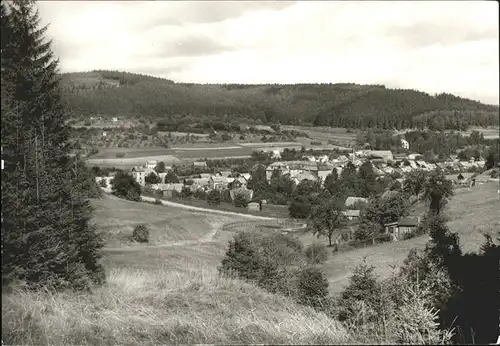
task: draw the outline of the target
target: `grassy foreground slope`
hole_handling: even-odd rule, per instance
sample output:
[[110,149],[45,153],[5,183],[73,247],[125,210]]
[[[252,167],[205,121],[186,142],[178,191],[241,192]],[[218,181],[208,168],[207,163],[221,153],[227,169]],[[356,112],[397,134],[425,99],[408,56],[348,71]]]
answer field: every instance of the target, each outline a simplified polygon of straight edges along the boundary
[[[45,344],[150,344],[173,343],[248,343],[333,344],[354,342],[359,336],[348,335],[345,329],[332,319],[280,296],[270,294],[241,281],[222,279],[217,275],[217,268],[234,233],[221,226],[232,222],[247,221],[234,216],[213,215],[142,203],[130,202],[107,197],[93,203],[96,208],[95,221],[102,232],[109,233],[103,259],[108,277],[107,283],[91,293],[32,294],[21,290],[2,293],[2,323],[4,343],[36,345]],[[468,189],[458,190],[446,209],[451,229],[459,231],[463,248],[467,251],[476,250],[483,240],[481,230],[498,230],[498,211],[500,203],[495,182]],[[369,263],[375,265],[378,274],[385,278],[391,271],[390,264],[400,264],[411,248],[424,246],[428,237],[424,237],[331,255],[327,262],[321,266],[329,276],[331,293],[338,293],[347,282],[353,268],[367,255]],[[131,224],[142,222],[150,225],[152,244],[131,246],[123,244],[124,237],[131,233]]]
[[[222,231],[220,225],[247,219],[199,213],[149,204],[124,201],[107,196],[101,200],[94,200],[93,205],[97,208],[94,220],[100,231],[107,235],[103,261],[107,274],[107,284],[90,293],[31,293],[20,290],[2,293],[2,326],[4,343],[33,345],[54,344],[102,345],[131,344],[137,345],[214,343],[223,344],[249,343],[284,344],[341,344],[351,341],[350,336],[340,324],[324,315],[279,296],[267,293],[252,285],[236,280],[221,279],[217,274],[217,268],[233,233]],[[132,231],[132,225],[141,221],[151,227],[151,245],[127,245],[123,242]]]
[[4,343],[11,344],[41,345],[45,344],[102,345],[121,345],[188,344],[340,344],[349,342],[349,336],[342,326],[325,315],[295,304],[280,296],[267,293],[251,285],[239,281],[222,279],[210,272],[197,272],[190,274],[178,274],[167,268],[162,274],[128,269],[114,270],[108,273],[108,283],[91,294],[77,295],[73,293],[45,294],[33,294],[22,292],[2,294],[2,326]]

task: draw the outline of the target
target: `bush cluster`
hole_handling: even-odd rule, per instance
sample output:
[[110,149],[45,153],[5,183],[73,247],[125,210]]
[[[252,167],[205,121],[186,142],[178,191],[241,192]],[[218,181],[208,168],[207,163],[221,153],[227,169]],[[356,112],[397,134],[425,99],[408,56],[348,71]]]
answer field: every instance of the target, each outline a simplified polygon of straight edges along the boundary
[[139,224],[134,228],[132,237],[134,241],[141,243],[148,243],[149,241],[149,231],[148,227],[144,224]]
[[303,246],[301,242],[289,236],[281,234],[267,234],[263,232],[252,233],[248,232],[240,232],[230,241],[228,249],[218,271],[223,275],[243,279],[254,283],[268,291],[288,296],[303,304],[313,306],[320,306],[323,300],[327,298],[328,290],[328,282],[322,271],[308,265],[308,260],[303,251]]

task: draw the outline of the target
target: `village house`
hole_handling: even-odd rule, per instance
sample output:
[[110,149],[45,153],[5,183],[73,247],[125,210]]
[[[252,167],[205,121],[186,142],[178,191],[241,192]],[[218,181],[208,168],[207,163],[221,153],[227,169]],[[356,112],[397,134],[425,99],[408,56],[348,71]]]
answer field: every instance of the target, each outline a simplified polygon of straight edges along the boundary
[[247,208],[248,210],[257,211],[262,211],[262,202],[252,201],[247,204]]
[[228,188],[228,180],[226,177],[218,176],[211,176],[210,181],[210,189],[215,190],[223,190]]
[[161,172],[163,173],[158,173],[159,179],[160,177],[161,182],[165,182],[165,178],[167,174],[166,172]]
[[407,155],[407,159],[410,160],[415,160],[420,157],[422,157],[422,155],[418,153],[415,153]]
[[368,204],[368,200],[367,198],[357,197],[347,197],[346,201],[345,202],[345,206],[346,208],[350,208],[354,206],[355,204],[359,203],[363,203]]
[[202,168],[206,168],[207,166],[207,162],[203,161],[197,161],[193,162],[193,164],[194,167]]
[[249,173],[242,173],[241,172],[240,177],[243,177],[247,183],[251,178],[251,174]]
[[206,191],[210,186],[210,178],[194,178],[193,180],[192,178],[193,184],[193,186],[195,186]]
[[349,220],[358,220],[360,217],[360,210],[345,210],[341,213]]
[[272,150],[271,155],[271,159],[276,160],[280,160],[281,158],[281,154],[279,150]]
[[132,175],[137,182],[138,183],[142,186],[146,184],[145,180],[146,176],[147,176],[152,173],[156,175],[158,175],[158,174],[155,170],[151,168],[141,167],[133,167],[132,170]]
[[318,178],[322,186],[327,176],[332,173],[333,168],[329,169],[322,168],[318,170]]
[[417,160],[416,163],[418,167],[424,170],[428,170],[427,167],[427,163],[425,161],[421,160]]
[[420,223],[420,217],[402,217],[398,221],[390,223],[384,225],[386,234],[390,234],[394,242],[401,239],[407,234],[414,232]]
[[289,169],[288,168],[288,167],[285,163],[281,162],[275,162],[271,164],[266,168],[266,178],[269,182],[271,179],[272,175],[275,170],[278,170],[283,174],[287,173]]
[[395,161],[401,161],[406,159],[407,157],[408,156],[404,153],[395,153],[397,154],[393,154],[393,157]]
[[291,177],[292,179],[295,183],[297,186],[301,181],[306,180],[312,181],[316,181],[319,179],[312,173],[307,171],[303,171],[295,176]]
[[370,158],[374,158],[374,159],[378,158],[382,159],[386,162],[391,161],[395,160],[394,159],[392,152],[389,150],[371,150],[369,156]]
[[472,173],[464,172],[463,173],[448,175],[445,176],[446,179],[451,181],[455,188],[456,187],[468,187],[472,186],[474,175],[475,177],[476,173]]
[[247,186],[247,181],[244,177],[240,176],[236,178],[228,178],[229,184],[229,188],[231,189],[245,187]]
[[183,187],[184,187],[184,184],[180,183],[174,183],[166,184],[160,183],[162,184],[155,184],[151,185],[151,188],[155,190],[163,192],[164,197],[165,196],[172,197],[174,191],[179,193],[181,192]]
[[199,178],[206,179],[210,179],[212,175],[211,173],[202,173],[198,175],[201,177]]

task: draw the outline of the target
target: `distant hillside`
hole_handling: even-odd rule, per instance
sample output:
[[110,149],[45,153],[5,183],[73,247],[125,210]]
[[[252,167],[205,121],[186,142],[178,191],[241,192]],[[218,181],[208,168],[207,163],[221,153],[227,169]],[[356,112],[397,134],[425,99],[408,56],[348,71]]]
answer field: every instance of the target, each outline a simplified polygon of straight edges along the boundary
[[253,123],[330,126],[349,128],[377,127],[390,129],[399,128],[464,129],[470,126],[485,126],[498,125],[499,107],[447,94],[432,96],[426,93],[414,90],[389,89],[382,85],[330,84],[264,85],[219,85],[176,83],[170,80],[124,72],[106,71],[62,74],[63,99],[75,117],[95,115],[110,116],[142,117],[171,123],[204,122],[208,123],[216,121],[239,123],[243,121]]

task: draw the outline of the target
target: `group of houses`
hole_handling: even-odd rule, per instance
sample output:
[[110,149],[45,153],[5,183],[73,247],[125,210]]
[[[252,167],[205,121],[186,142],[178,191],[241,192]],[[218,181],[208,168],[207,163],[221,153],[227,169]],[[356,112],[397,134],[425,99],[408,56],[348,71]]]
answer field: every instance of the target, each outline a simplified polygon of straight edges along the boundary
[[[367,161],[371,162],[374,173],[380,177],[398,172],[403,177],[408,173],[414,170],[432,171],[439,168],[462,173],[446,176],[458,187],[475,185],[475,177],[473,173],[464,172],[473,167],[481,167],[485,164],[484,160],[472,160],[468,162],[461,161],[455,156],[444,162],[438,163],[430,163],[423,160],[421,154],[394,154],[390,151],[380,150],[362,150],[332,158],[327,155],[314,156],[310,155],[303,156],[302,160],[290,161],[283,161],[277,160],[266,167],[266,178],[269,182],[277,171],[282,175],[287,175],[297,184],[304,180],[316,181],[323,184],[327,176],[334,170],[340,175],[349,163],[353,164],[357,169]],[[157,160],[147,161],[145,165],[132,168],[131,173],[135,180],[142,186],[146,186],[146,177],[152,174],[156,175],[160,182],[156,184],[149,184],[152,189],[160,191],[166,196],[172,196],[175,192],[180,193],[187,187],[193,193],[199,190],[206,192],[213,190],[223,191],[228,189],[232,200],[238,194],[244,194],[249,201],[253,199],[253,191],[247,187],[251,177],[251,173],[236,173],[229,171],[219,171],[215,173],[204,173],[191,177],[183,177],[178,183],[164,182],[171,167],[165,167],[165,173],[156,173]],[[403,235],[415,229],[421,221],[416,217],[407,217],[393,223],[385,225],[386,233],[391,234],[394,240],[400,239]],[[360,203],[368,203],[366,199],[354,196],[346,198],[344,214],[348,220],[354,221],[360,218]],[[248,209],[261,210],[265,201],[253,202],[248,205]],[[194,167],[206,168],[207,164],[203,161],[193,162]],[[279,155],[276,155],[275,159],[279,159]],[[403,178],[398,181],[403,182]],[[104,177],[108,179],[113,177]]]

